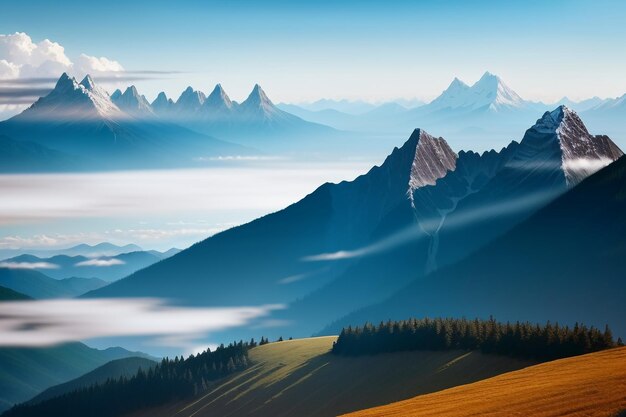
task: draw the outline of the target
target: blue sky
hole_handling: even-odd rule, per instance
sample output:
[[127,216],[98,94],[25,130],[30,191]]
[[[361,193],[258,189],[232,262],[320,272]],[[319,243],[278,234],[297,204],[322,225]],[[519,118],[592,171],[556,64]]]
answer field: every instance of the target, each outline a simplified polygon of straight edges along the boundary
[[188,83],[208,92],[219,81],[234,99],[243,99],[255,83],[261,83],[274,101],[309,101],[324,97],[375,100],[384,100],[398,97],[430,99],[442,91],[455,75],[471,84],[486,70],[499,75],[525,99],[555,100],[565,95],[580,99],[592,96],[614,97],[626,93],[626,56],[623,51],[626,38],[626,1],[531,1],[527,2],[465,1],[344,1],[263,2],[243,1],[140,1],[131,2],[109,1],[96,4],[82,1],[48,2],[44,1],[4,2],[0,9],[0,33],[27,32],[35,42],[47,38],[63,45],[70,59],[83,53],[117,60],[128,70],[183,71],[157,80],[136,82],[150,99],[161,89],[176,96]]

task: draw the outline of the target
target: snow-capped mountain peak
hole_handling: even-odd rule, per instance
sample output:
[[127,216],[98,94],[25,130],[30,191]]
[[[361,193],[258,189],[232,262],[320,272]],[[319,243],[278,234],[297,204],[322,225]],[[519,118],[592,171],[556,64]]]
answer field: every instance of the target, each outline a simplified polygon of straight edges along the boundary
[[621,157],[624,153],[608,136],[600,135],[591,135],[577,113],[566,106],[562,105],[553,110],[546,112],[525,134],[520,145],[521,150],[512,162],[514,167],[524,169],[553,169],[560,170],[565,178],[566,185],[570,187],[575,185],[590,175]]
[[205,102],[206,98],[205,94],[200,91],[195,90],[190,86],[185,89],[176,102],[176,107],[179,112],[190,113],[197,111],[203,104]]
[[424,108],[435,111],[444,109],[467,110],[471,111],[481,109],[487,109],[491,111],[500,111],[506,109],[527,107],[527,103],[514,91],[504,83],[500,77],[489,72],[485,72],[481,78],[474,84],[470,86],[457,78],[454,79],[446,90],[438,97]]
[[135,86],[131,85],[120,95],[112,95],[111,98],[114,103],[121,109],[127,113],[134,116],[150,116],[154,114],[151,105],[145,97],[139,93]]
[[204,103],[205,107],[213,109],[232,109],[233,104],[229,97],[224,90],[219,82],[210,94],[206,99]]
[[505,84],[499,76],[486,72],[471,88],[473,94],[476,99],[473,108],[479,108],[488,105],[490,109],[496,111],[504,107],[523,107],[526,103],[518,94]]
[[47,95],[39,99],[16,118],[20,119],[63,120],[61,119],[75,120],[101,118],[110,119],[121,117],[123,114],[111,100],[108,94],[101,88],[95,84],[91,77],[87,76],[79,83],[67,74],[63,73],[57,82],[54,89]]
[[260,107],[266,109],[273,108],[274,106],[271,100],[269,99],[264,91],[259,84],[255,84],[255,85],[252,91],[249,95],[247,99],[241,105],[245,107],[251,106]]

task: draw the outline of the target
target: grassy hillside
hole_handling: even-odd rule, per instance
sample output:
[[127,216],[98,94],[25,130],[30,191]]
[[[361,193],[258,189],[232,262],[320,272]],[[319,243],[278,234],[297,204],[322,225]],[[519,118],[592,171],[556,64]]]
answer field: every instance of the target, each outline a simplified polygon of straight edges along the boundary
[[614,416],[626,408],[626,349],[624,347],[550,362],[497,376],[492,378],[399,402],[350,414],[353,417],[395,416],[465,416],[490,415],[577,416]]
[[132,416],[175,416],[186,417],[255,415],[260,416],[332,416],[366,407],[436,391],[461,384],[465,384],[528,366],[530,362],[503,357],[456,351],[440,352],[406,352],[354,358],[340,357],[329,353],[335,337],[321,337],[272,343],[254,348],[248,353],[252,366],[246,370],[226,379],[219,385],[191,401],[173,404],[154,410],[146,410]]
[[133,356],[140,356],[141,354],[130,352],[120,348],[114,348],[103,350],[93,349],[81,343],[71,343],[59,346],[44,348],[0,348],[0,412],[9,408],[16,403],[26,401],[50,387],[78,377],[112,360]]
[[32,399],[29,403],[37,403],[81,388],[90,386],[99,383],[103,383],[109,379],[118,379],[123,376],[130,377],[136,374],[139,369],[146,371],[157,364],[155,361],[146,358],[138,357],[130,357],[111,361],[75,379],[49,388]]

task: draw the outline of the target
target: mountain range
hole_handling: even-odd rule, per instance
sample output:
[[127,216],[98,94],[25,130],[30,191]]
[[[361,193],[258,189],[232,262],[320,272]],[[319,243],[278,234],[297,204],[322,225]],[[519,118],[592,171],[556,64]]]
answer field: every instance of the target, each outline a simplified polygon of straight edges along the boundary
[[131,352],[118,347],[101,350],[91,348],[81,343],[70,343],[46,348],[12,348],[6,347],[0,348],[0,412],[8,409],[15,404],[28,400],[51,387],[77,378],[111,361],[122,358],[137,357],[150,358],[149,356],[139,352]]
[[[47,165],[61,164],[58,159],[75,159],[87,169],[109,169],[125,167],[151,167],[190,166],[198,156],[212,156],[250,154],[252,150],[204,135],[170,122],[155,118],[137,118],[141,108],[132,109],[132,91],[114,100],[130,113],[121,110],[113,101],[106,91],[97,85],[89,75],[79,82],[64,73],[57,82],[53,90],[21,113],[0,123],[0,134],[11,140],[4,140],[6,146],[12,145],[22,171],[37,170],[37,160],[33,161],[32,153],[45,154]],[[17,141],[22,147],[15,147]],[[10,170],[9,165],[2,170]],[[23,148],[30,149],[27,153]],[[71,164],[67,169],[72,170]]]
[[626,291],[626,282],[623,278],[626,222],[625,211],[626,158],[620,158],[547,205],[509,231],[454,265],[442,269],[423,279],[415,280],[384,301],[348,315],[325,329],[324,333],[333,334],[342,324],[412,316],[436,316],[440,314],[471,317],[484,317],[497,314],[507,320],[544,320],[547,316],[563,325],[585,321],[601,326],[608,324],[616,334],[626,335],[626,328],[623,319],[626,313],[623,296]]
[[335,134],[334,129],[323,125],[306,121],[275,106],[260,85],[256,84],[246,100],[240,103],[231,100],[220,84],[217,84],[208,96],[188,86],[176,101],[168,98],[164,92],[160,93],[150,106],[145,106],[144,114],[149,117],[153,112],[163,119],[188,127],[197,131],[243,144],[264,149],[274,149],[272,141],[279,141],[280,147],[276,149],[292,148],[292,141],[287,142],[283,140],[286,136],[297,137],[321,136]]
[[[91,258],[105,256],[114,256],[130,252],[143,251],[142,248],[134,244],[129,244],[121,246],[106,242],[102,242],[92,245],[83,243],[67,248],[54,248],[38,249],[34,248],[22,249],[17,248],[13,249],[0,249],[0,260],[4,260],[9,258],[27,254],[43,258],[47,258],[60,255],[71,256],[82,256]],[[172,253],[178,251],[174,247]],[[169,251],[161,253],[165,256]]]
[[108,283],[98,278],[88,278],[72,277],[60,279],[54,279],[38,271],[30,269],[17,269],[0,267],[0,285],[28,296],[35,299],[66,298],[74,297],[104,286]]
[[[355,157],[355,151],[366,156],[379,147],[376,143],[413,130],[415,126],[444,135],[454,148],[497,149],[512,138],[519,137],[541,111],[548,110],[549,105],[525,100],[496,75],[486,72],[476,83],[469,85],[456,78],[439,96],[430,102],[408,108],[398,101],[371,105],[363,102],[323,100],[300,107],[292,104],[274,104],[258,83],[242,103],[231,100],[221,85],[217,84],[208,95],[189,86],[174,100],[161,91],[152,103],[132,85],[122,91],[118,89],[110,95],[88,75],[80,83],[66,74],[60,77],[54,89],[20,114],[0,123],[0,170],[7,172],[73,171],[103,169],[203,166],[219,157],[270,154],[303,156],[322,153]],[[614,99],[591,98],[577,103],[565,97],[558,102],[581,111],[592,128],[620,137],[626,133],[624,96]]]
[[82,244],[63,249],[32,250],[39,256],[16,250],[5,250],[0,253],[6,255],[19,253],[19,255],[0,260],[0,283],[6,291],[17,291],[35,299],[74,297],[101,287],[111,282],[129,275],[134,272],[174,255],[181,250],[175,248],[162,252],[153,250],[145,251],[136,245],[117,246],[107,242],[94,245]]
[[278,104],[281,108],[307,120],[328,125],[338,129],[383,135],[398,134],[411,130],[416,126],[443,134],[453,146],[466,149],[488,149],[497,148],[505,139],[519,137],[536,117],[537,112],[543,112],[560,105],[564,105],[582,114],[591,127],[622,138],[626,132],[624,97],[613,99],[603,99],[596,97],[578,102],[565,97],[555,103],[550,104],[525,100],[503,81],[499,76],[486,72],[478,81],[470,85],[457,78],[438,96],[429,103],[407,108],[396,102],[387,103],[380,106],[357,106],[355,111],[346,105],[328,100],[321,100],[312,105]]
[[46,258],[25,254],[6,259],[0,262],[0,269],[5,267],[22,268],[27,268],[38,271],[52,278],[59,280],[73,277],[96,278],[109,282],[125,277],[138,270],[160,261],[175,254],[178,250],[171,250],[163,253],[156,251],[136,251],[109,256],[99,256],[69,255],[61,254]]
[[576,113],[564,106],[544,114],[525,134],[521,141],[512,143],[498,152],[454,152],[445,140],[417,129],[403,146],[394,150],[380,167],[375,167],[354,181],[323,185],[305,198],[281,211],[218,234],[172,257],[103,288],[88,293],[84,297],[174,297],[187,305],[248,305],[272,303],[288,304],[288,308],[272,316],[284,325],[268,333],[309,334],[342,316],[385,299],[412,281],[424,279],[431,273],[459,261],[510,230],[560,195],[575,187],[588,176],[621,157],[623,153],[607,136],[592,136]]

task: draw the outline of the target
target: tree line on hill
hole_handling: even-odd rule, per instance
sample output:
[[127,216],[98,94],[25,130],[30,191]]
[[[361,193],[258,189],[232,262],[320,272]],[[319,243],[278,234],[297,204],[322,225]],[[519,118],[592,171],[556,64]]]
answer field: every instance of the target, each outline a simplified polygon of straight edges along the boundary
[[[196,355],[192,355],[185,359],[181,356],[173,359],[166,358],[152,368],[145,370],[140,369],[137,374],[129,378],[110,379],[103,383],[84,388],[35,404],[24,404],[18,405],[2,414],[8,417],[23,416],[51,416],[114,417],[126,414],[143,408],[155,406],[174,400],[192,396],[208,389],[211,382],[248,367],[248,349],[258,345],[253,339],[249,342],[241,342],[232,343],[227,346],[221,345],[213,351],[209,349]],[[268,343],[267,339],[263,339],[263,343]]]
[[479,350],[483,352],[544,361],[578,355],[597,351],[623,344],[621,338],[616,342],[608,325],[604,331],[580,324],[571,327],[548,323],[541,325],[528,322],[502,323],[495,320],[437,318],[433,319],[427,318],[382,322],[377,326],[368,323],[361,327],[344,327],[332,349],[333,354],[353,356],[402,351],[423,350]]

